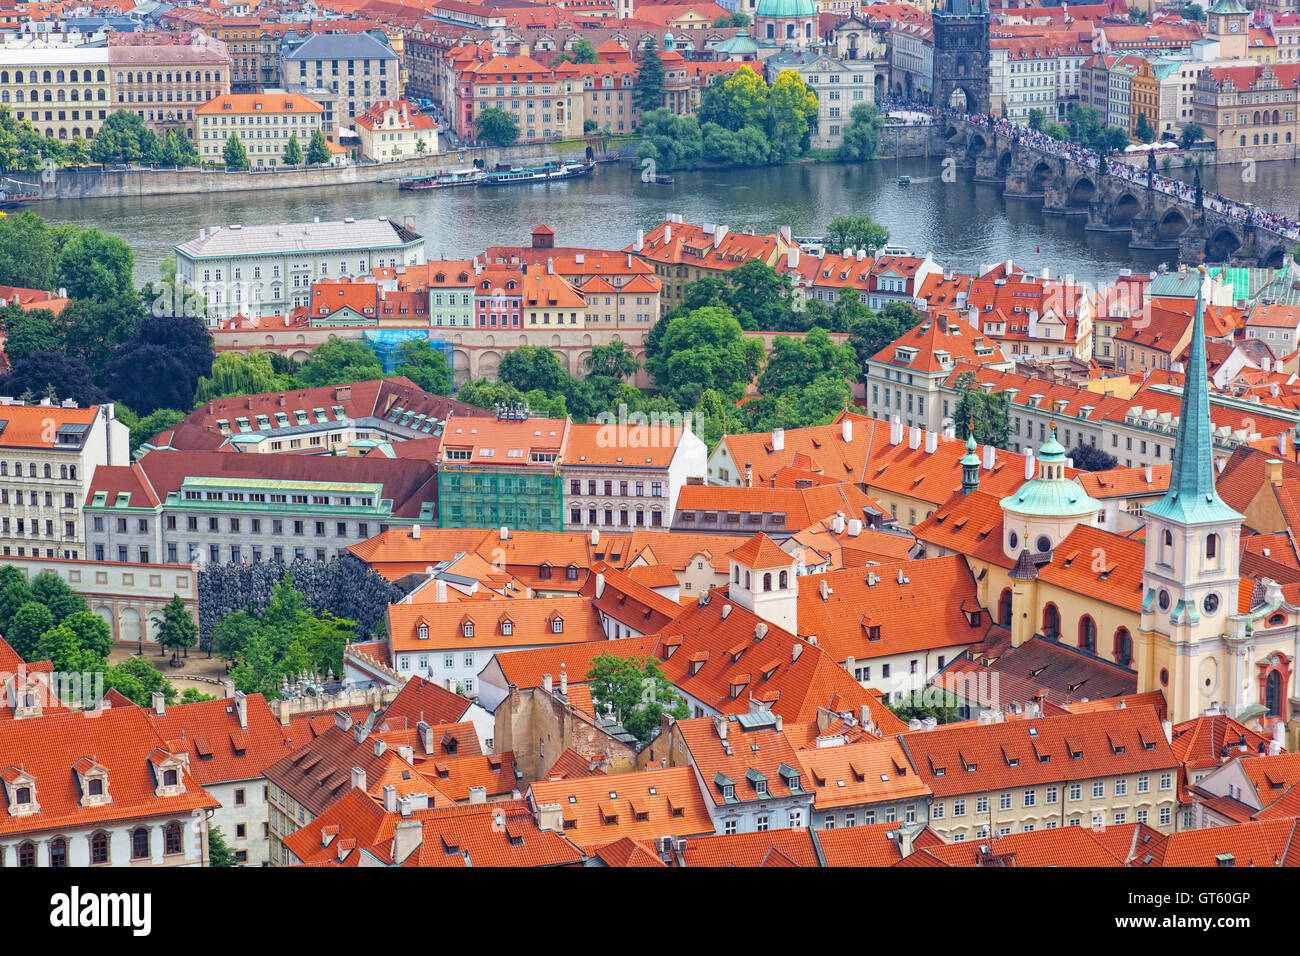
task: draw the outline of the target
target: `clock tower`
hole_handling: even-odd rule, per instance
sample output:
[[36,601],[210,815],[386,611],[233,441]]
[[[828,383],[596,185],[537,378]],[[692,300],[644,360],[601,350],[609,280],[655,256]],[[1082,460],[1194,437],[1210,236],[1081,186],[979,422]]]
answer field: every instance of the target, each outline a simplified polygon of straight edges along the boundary
[[1220,57],[1230,59],[1244,59],[1248,54],[1249,11],[1236,0],[1220,0],[1206,13],[1208,36],[1220,43]]

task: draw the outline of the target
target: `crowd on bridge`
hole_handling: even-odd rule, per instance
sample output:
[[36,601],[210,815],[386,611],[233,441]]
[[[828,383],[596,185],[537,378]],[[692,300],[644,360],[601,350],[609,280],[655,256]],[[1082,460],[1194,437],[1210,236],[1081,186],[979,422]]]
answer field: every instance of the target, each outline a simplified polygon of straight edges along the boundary
[[[1086,168],[1101,169],[1103,159],[1098,153],[1081,145],[1055,139],[1042,132],[1006,119],[947,110],[946,115],[986,129],[1024,144],[1040,152],[1066,159]],[[1292,240],[1300,240],[1300,221],[1215,193],[1202,192],[1202,206],[1229,217],[1274,232]],[[1197,191],[1193,186],[1126,162],[1113,161],[1105,163],[1105,173],[1144,187],[1150,182],[1151,187],[1184,202],[1195,204]]]

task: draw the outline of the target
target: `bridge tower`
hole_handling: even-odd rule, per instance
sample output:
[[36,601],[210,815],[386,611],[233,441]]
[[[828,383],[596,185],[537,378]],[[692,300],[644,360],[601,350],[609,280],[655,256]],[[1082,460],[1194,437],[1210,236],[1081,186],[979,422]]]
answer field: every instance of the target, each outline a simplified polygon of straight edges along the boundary
[[933,102],[937,107],[958,109],[965,112],[985,114],[989,112],[991,101],[991,86],[989,13],[987,0],[937,0],[932,12],[934,44],[933,49]]

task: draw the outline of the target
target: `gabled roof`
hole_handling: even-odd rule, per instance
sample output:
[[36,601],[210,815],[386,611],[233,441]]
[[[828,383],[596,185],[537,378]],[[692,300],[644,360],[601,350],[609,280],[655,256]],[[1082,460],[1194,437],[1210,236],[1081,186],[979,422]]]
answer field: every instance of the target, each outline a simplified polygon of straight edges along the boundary
[[291,747],[286,728],[282,727],[261,693],[245,697],[246,727],[241,728],[236,699],[230,698],[168,706],[164,715],[146,711],[155,730],[168,741],[172,753],[189,753],[189,770],[201,784],[207,785],[261,777],[264,769],[284,756]]
[[537,781],[531,785],[528,797],[534,807],[560,806],[564,836],[588,852],[622,837],[645,841],[662,835],[687,836],[712,833],[714,828],[693,768],[682,766],[619,774]]

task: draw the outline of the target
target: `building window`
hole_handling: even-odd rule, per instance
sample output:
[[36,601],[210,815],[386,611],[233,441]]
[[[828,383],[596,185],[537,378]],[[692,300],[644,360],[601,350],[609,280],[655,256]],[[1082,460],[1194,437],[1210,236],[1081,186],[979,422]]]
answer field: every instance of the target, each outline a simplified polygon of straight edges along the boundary
[[149,832],[146,827],[138,827],[131,832],[131,836],[132,858],[137,860],[146,859],[150,856],[150,845]]

